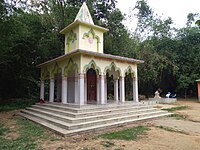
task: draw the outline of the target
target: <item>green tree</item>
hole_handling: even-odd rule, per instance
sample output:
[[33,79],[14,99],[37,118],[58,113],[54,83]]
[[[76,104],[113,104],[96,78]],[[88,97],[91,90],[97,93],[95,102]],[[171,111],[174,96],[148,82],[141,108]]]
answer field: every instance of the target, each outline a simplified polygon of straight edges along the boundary
[[[81,0],[72,1],[56,0],[45,1],[47,0],[36,1],[32,0],[30,5],[29,5],[23,1],[14,1],[7,3],[1,0],[0,7],[1,16],[0,19],[0,27],[1,34],[0,39],[0,68],[1,72],[0,79],[0,98],[33,97],[38,96],[39,90],[38,92],[39,71],[36,67],[36,65],[43,62],[63,54],[64,44],[64,36],[59,34],[59,31],[73,21],[79,9],[82,4]],[[115,9],[115,1],[100,0],[96,1],[92,0],[87,2],[94,17],[94,21],[99,24],[105,24],[105,27],[109,27],[110,22],[109,19]],[[116,30],[120,29],[116,26]],[[103,15],[101,14],[109,14],[107,15]]]
[[179,30],[176,37],[178,41],[178,47],[176,50],[177,56],[177,61],[179,68],[179,70],[177,74],[177,90],[178,92],[183,94],[186,96],[189,90],[195,91],[195,83],[194,85],[195,80],[199,78],[200,74],[199,72],[200,66],[199,67],[200,57],[200,29],[196,27],[187,27]]
[[137,49],[137,58],[145,60],[145,62],[139,66],[139,86],[141,92],[147,95],[152,95],[159,87],[165,92],[170,90],[174,92],[176,83],[175,76],[176,71],[177,72],[178,68],[176,62],[176,55],[174,52],[174,50],[176,43],[171,37],[174,30],[171,27],[172,22],[173,24],[171,17],[163,20],[153,11],[145,0],[138,0],[134,8],[136,12],[135,16],[137,17],[138,21],[137,27],[135,35],[139,35],[139,37],[146,37],[141,39],[143,40],[138,42],[140,46]]

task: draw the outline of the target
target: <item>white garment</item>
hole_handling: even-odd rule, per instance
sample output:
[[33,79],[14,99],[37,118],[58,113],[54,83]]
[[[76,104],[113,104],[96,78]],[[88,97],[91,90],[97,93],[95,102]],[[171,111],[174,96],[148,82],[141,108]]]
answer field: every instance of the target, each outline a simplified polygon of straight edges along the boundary
[[169,92],[167,95],[166,93],[166,97],[169,98],[170,94]]

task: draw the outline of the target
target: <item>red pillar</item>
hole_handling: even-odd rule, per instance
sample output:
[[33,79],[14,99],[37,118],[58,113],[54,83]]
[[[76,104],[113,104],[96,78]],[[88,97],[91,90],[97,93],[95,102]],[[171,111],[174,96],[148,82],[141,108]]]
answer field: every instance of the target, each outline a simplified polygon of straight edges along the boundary
[[200,102],[200,80],[197,81],[198,91],[198,98]]

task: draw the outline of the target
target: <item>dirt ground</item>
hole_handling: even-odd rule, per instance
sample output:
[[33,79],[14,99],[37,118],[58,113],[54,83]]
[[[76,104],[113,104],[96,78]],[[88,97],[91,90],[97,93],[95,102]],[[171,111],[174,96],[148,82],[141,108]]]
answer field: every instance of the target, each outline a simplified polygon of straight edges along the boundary
[[[47,150],[81,150],[79,149],[86,150],[200,150],[200,105],[197,101],[193,101],[179,100],[177,103],[168,105],[160,105],[158,106],[164,108],[172,106],[190,106],[186,109],[177,111],[175,113],[181,114],[185,116],[185,119],[178,120],[173,117],[166,117],[162,118],[141,123],[134,124],[121,127],[104,131],[101,131],[97,133],[90,133],[68,137],[62,137],[53,133],[54,132],[47,131],[55,138],[45,139],[40,142],[40,148]],[[108,132],[121,130],[135,126],[139,125],[148,126],[150,129],[140,136],[135,140],[128,141],[120,140],[112,140],[102,139],[97,137],[98,134]],[[10,138],[15,138],[19,136],[16,131],[18,128],[14,120],[14,115],[19,111],[11,111],[9,112],[0,113],[0,121],[8,127],[9,127],[12,132],[9,132],[9,135],[6,135]],[[106,147],[103,143],[108,141],[114,144],[110,147]],[[161,128],[160,126],[169,128],[174,130],[171,131]]]

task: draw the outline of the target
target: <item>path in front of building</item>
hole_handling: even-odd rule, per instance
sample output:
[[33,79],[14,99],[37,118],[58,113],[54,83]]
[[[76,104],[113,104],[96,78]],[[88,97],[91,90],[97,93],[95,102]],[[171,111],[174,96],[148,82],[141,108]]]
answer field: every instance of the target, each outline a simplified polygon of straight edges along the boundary
[[181,100],[183,101],[179,101],[174,105],[160,104],[157,106],[163,109],[175,107],[182,106],[188,106],[188,108],[181,110],[180,110],[173,112],[179,115],[182,115],[184,119],[182,119],[175,117],[167,117],[153,121],[154,125],[157,126],[162,126],[172,128],[179,131],[183,131],[187,133],[188,134],[195,135],[199,135],[200,133],[200,103],[197,101],[189,101]]
[[[196,150],[200,150],[200,104],[196,101],[186,101],[182,100],[174,104],[166,105],[159,105],[155,107],[162,108],[167,108],[181,106],[189,106],[189,108],[181,110],[174,112],[183,115],[187,119],[182,119],[178,120],[174,117],[166,117],[155,120],[153,120],[143,123],[134,124],[122,127],[112,129],[104,131],[100,131],[97,133],[89,133],[75,136],[67,137],[61,137],[49,131],[54,138],[47,138],[42,140],[39,145],[40,149],[63,150],[82,150],[80,149],[89,150],[113,150],[117,149],[124,150],[189,150],[187,149]],[[98,138],[97,135],[103,133],[121,130],[131,127],[137,126],[139,125],[147,126],[150,130],[146,132],[135,140],[130,141],[118,140],[110,140]],[[13,115],[19,111],[11,111],[9,112],[0,113],[0,118],[1,122],[11,129],[11,132],[7,136],[12,139],[16,139],[20,134],[16,134],[19,129],[18,125],[15,122]],[[103,143],[107,142],[108,141],[114,144],[113,146],[107,147]]]
[[[86,135],[81,135],[72,137],[68,137],[64,138],[64,141],[60,141],[56,144],[45,143],[41,146],[47,148],[45,149],[51,148],[55,149],[59,144],[64,149],[84,149],[107,150],[107,149],[112,150],[118,149],[129,150],[189,150],[187,149],[196,150],[200,150],[200,104],[196,101],[189,101],[181,100],[174,104],[163,104],[165,105],[159,104],[154,107],[162,109],[181,106],[188,106],[188,108],[183,110],[176,111],[174,112],[182,115],[187,118],[178,120],[173,117],[166,117],[138,124],[136,125],[142,125],[147,126],[151,129],[145,133],[135,140],[134,141],[114,140],[109,140],[96,138],[97,134],[91,133]],[[110,147],[106,147],[102,145],[102,141],[111,141],[115,145]],[[108,132],[122,130],[121,129],[135,126],[135,124],[110,130]],[[107,132],[105,131],[103,131],[98,133],[98,134]]]

